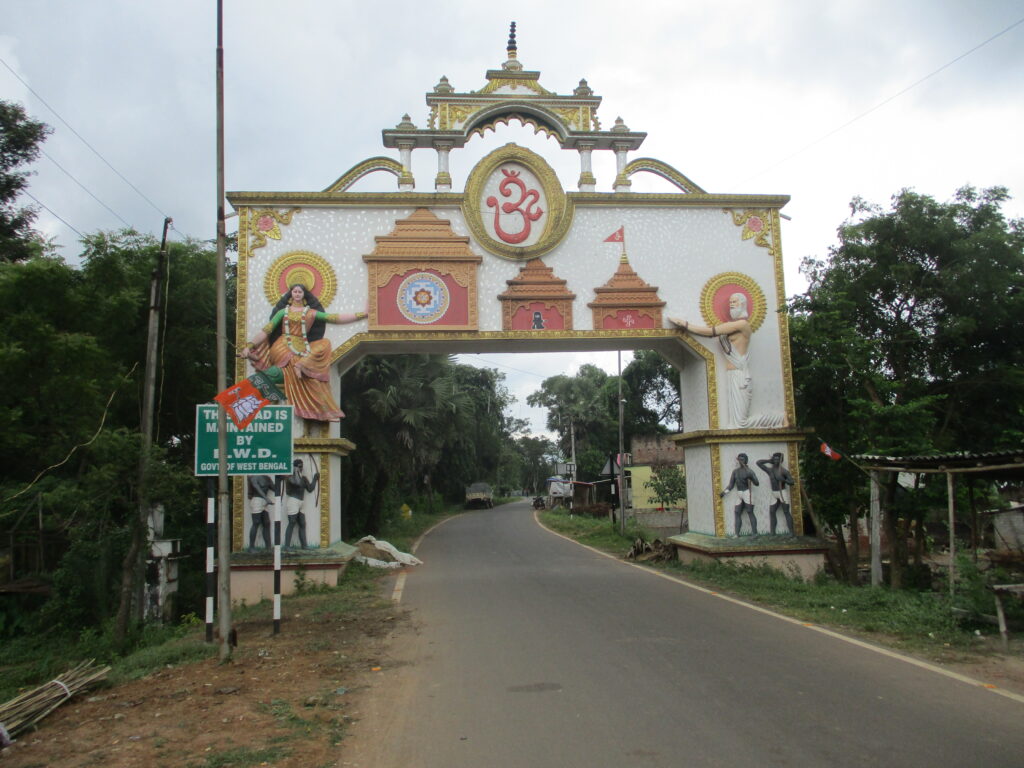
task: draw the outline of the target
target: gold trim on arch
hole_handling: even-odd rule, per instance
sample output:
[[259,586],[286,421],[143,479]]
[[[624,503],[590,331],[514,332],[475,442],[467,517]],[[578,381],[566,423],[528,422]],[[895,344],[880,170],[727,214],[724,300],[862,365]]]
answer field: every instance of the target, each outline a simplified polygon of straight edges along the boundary
[[635,174],[642,172],[648,172],[661,177],[673,184],[685,193],[694,193],[707,194],[704,190],[683,174],[669,164],[654,158],[637,158],[626,164],[623,174],[628,178]]
[[794,480],[793,491],[790,495],[790,503],[793,522],[793,535],[804,535],[803,520],[802,497],[800,490],[799,444],[794,442],[787,445],[787,460],[789,464],[789,470]]
[[[233,191],[226,194],[229,202],[238,209],[245,207],[276,207],[297,206],[305,208],[348,208],[379,207],[387,208],[418,207],[444,208],[461,206],[466,195],[462,192],[419,192],[409,191],[387,192],[352,192],[336,193],[287,191],[275,192]],[[727,211],[732,207],[744,206],[771,209],[780,208],[789,202],[790,197],[786,195],[712,193],[645,193],[639,192],[617,193],[568,191],[564,194],[570,205],[630,207],[638,206],[647,208],[663,206],[689,208],[721,208]]]
[[[496,133],[496,126],[500,124],[507,126],[513,121],[518,121],[524,126],[532,126],[536,134],[543,133],[546,138],[553,138],[562,142],[563,136],[558,130],[547,125],[539,118],[534,115],[515,112],[497,114],[475,125],[465,133],[467,139],[475,135],[484,138],[488,128]],[[470,122],[467,118],[464,125]]]
[[707,393],[708,421],[710,430],[718,430],[718,373],[719,358],[705,346],[681,330],[671,329],[605,330],[574,330],[567,329],[551,331],[527,330],[493,331],[387,331],[377,330],[360,332],[350,337],[333,349],[330,364],[334,365],[349,355],[361,345],[392,342],[398,344],[421,341],[440,342],[447,341],[536,340],[547,339],[563,340],[612,339],[621,338],[672,339],[687,347],[703,360]]
[[[792,369],[792,357],[790,345],[789,315],[787,309],[784,280],[783,258],[780,235],[781,231],[779,211],[772,211],[773,252],[775,262],[776,302],[779,309],[778,314],[779,336],[786,423],[792,425],[796,425],[795,404],[795,390]],[[798,493],[792,501],[794,513],[802,510],[802,500]],[[793,462],[791,471],[798,482],[799,462]]]
[[391,158],[380,156],[367,159],[355,165],[324,190],[324,193],[340,193],[344,192],[362,178],[376,171],[382,171],[390,173],[399,179],[405,170],[401,163]]
[[331,491],[330,486],[330,454],[320,453],[320,478],[319,482],[320,494],[320,548],[326,548],[330,546],[329,516]]
[[[238,244],[239,252],[236,275],[236,297],[235,352],[247,343],[247,319],[248,297],[249,263],[252,254],[249,246],[248,225],[250,209],[246,207],[238,208],[239,216]],[[233,381],[238,381],[244,376],[245,366],[245,361],[233,354],[235,365],[235,372]]]
[[731,284],[738,284],[750,294],[753,306],[748,308],[749,314],[749,321],[752,331],[757,331],[764,321],[767,310],[765,295],[754,279],[744,274],[737,272],[727,272],[718,274],[707,281],[701,291],[700,310],[705,323],[709,326],[718,325],[729,321],[729,318],[719,318],[714,311],[714,299],[717,292],[724,286]]
[[[723,487],[720,452],[714,445],[707,445],[711,459],[712,489],[713,499],[717,494],[719,489]],[[725,507],[725,499],[718,495],[714,507],[714,523],[716,536],[722,538],[726,536]]]

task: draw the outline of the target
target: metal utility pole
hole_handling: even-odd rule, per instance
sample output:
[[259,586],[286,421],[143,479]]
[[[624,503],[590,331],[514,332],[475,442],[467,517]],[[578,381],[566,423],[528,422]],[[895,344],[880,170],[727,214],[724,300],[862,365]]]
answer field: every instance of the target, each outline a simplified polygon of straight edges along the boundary
[[[217,201],[216,283],[217,297],[216,328],[217,363],[217,390],[222,391],[228,386],[226,352],[226,291],[225,258],[226,247],[224,157],[224,83],[223,60],[223,0],[217,1],[216,92],[216,133]],[[218,497],[217,504],[218,526],[218,602],[220,645],[220,658],[223,662],[231,657],[230,633],[231,629],[230,564],[229,560],[231,535],[227,467],[226,413],[223,408],[218,408]]]

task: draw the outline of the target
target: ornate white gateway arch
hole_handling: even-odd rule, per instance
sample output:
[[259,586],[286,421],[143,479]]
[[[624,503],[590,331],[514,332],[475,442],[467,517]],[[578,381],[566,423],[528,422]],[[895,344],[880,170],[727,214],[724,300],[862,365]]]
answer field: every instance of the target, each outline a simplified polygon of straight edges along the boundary
[[[674,437],[685,448],[691,538],[712,547],[750,530],[749,517],[738,515],[735,489],[720,499],[742,452],[754,463],[778,453],[794,478],[798,473],[797,448],[805,433],[795,427],[787,320],[785,313],[779,214],[787,195],[710,194],[666,163],[648,158],[628,159],[646,138],[618,120],[605,131],[597,115],[601,100],[583,81],[567,96],[542,88],[539,72],[522,69],[512,35],[506,60],[477,91],[457,92],[444,77],[426,97],[430,112],[425,129],[405,118],[396,128],[383,131],[384,146],[398,150],[399,160],[380,156],[361,162],[321,192],[234,192],[227,195],[240,217],[236,338],[240,347],[256,341],[248,360],[239,360],[235,376],[245,377],[256,367],[282,370],[288,399],[310,418],[296,420],[296,451],[320,467],[320,495],[304,499],[310,542],[327,546],[341,536],[339,462],[354,446],[340,436],[336,412],[340,375],[367,354],[656,349],[679,370],[685,432]],[[461,191],[453,190],[448,155],[491,126],[511,121],[527,123],[580,155],[580,173],[571,192],[541,155],[512,144],[498,147],[475,166]],[[759,485],[748,485],[760,532],[767,532],[769,511],[775,502],[768,473],[756,470]],[[413,150],[434,150],[438,164],[431,191],[417,193],[411,165]],[[590,160],[594,151],[614,152],[617,171],[609,192],[599,192]],[[397,177],[397,192],[363,193],[350,189],[361,177],[380,170]],[[639,172],[657,173],[679,190],[672,193],[633,193],[630,179]],[[289,289],[299,283],[319,301],[327,315],[318,332],[313,306],[286,306]],[[247,541],[248,514],[235,516],[236,547]],[[791,494],[795,533],[802,534],[799,493]],[[234,508],[243,509],[240,483]]]

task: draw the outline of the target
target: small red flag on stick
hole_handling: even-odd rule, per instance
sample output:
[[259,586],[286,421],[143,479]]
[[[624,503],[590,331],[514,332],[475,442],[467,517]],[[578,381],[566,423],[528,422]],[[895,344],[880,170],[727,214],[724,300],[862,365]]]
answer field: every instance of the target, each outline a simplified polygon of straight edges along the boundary
[[841,454],[833,449],[826,443],[822,441],[820,448],[821,453],[832,460],[837,461],[843,458]]
[[615,232],[606,238],[603,242],[624,242],[624,224]]
[[270,402],[262,396],[258,389],[247,378],[217,394],[214,398],[224,409],[239,430],[243,430],[255,417],[262,408]]

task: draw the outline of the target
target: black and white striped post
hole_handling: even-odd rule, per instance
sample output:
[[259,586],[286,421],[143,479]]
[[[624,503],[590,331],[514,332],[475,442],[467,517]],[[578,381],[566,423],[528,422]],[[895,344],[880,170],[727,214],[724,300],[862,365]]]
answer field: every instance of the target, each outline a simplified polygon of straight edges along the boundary
[[206,508],[207,516],[206,577],[205,623],[206,631],[206,643],[212,643],[214,639],[214,596],[216,592],[216,579],[214,567],[215,558],[216,524],[216,491],[215,478],[207,478]]
[[273,518],[274,595],[273,600],[273,635],[280,634],[281,610],[281,507],[284,502],[282,497],[283,485],[282,479],[279,475],[275,480],[275,498]]

